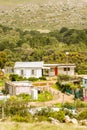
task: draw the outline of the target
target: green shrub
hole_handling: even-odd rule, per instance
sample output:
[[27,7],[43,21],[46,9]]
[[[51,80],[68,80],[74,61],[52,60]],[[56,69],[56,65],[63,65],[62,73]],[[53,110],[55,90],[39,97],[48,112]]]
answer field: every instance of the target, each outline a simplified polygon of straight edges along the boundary
[[38,78],[41,80],[46,80],[46,77],[44,76]]
[[34,120],[35,118],[36,120],[41,122],[42,121],[50,121],[49,118],[49,114],[51,110],[48,106],[48,108],[42,108],[39,112],[38,110],[34,116]]
[[2,93],[6,95],[10,93],[6,90],[4,89],[0,90],[2,91]]
[[43,108],[39,111],[37,111],[36,115],[40,116],[44,116],[48,117],[51,110],[50,108]]
[[63,122],[65,117],[65,115],[64,111],[61,110],[57,112],[50,112],[49,116],[50,114],[50,117],[52,117],[60,121],[61,122]]
[[78,114],[78,119],[80,120],[87,119],[87,109],[86,109],[82,111]]
[[45,102],[43,101],[48,101],[53,99],[53,97],[51,93],[47,91],[44,92],[39,94],[38,95],[38,101]]
[[64,108],[73,109],[74,108],[74,104],[72,103],[66,102],[66,104],[65,102],[63,106]]
[[28,110],[27,106],[28,102],[22,99],[18,99],[17,97],[12,97],[6,101],[4,107],[5,105],[5,110],[6,116],[15,116],[13,115],[27,116],[28,114]]
[[87,107],[87,102],[84,102],[80,100],[77,100],[76,103],[76,108],[83,108]]
[[31,101],[31,95],[23,93],[21,94],[19,94],[18,97],[23,99],[27,101]]
[[10,78],[11,81],[18,81],[23,80],[23,77],[16,74],[10,74],[9,78]]
[[29,122],[29,119],[26,117],[21,116],[17,115],[16,115],[12,117],[12,121],[21,122]]
[[33,81],[33,82],[38,80],[38,78],[32,77],[28,78],[29,81]]
[[69,75],[58,75],[58,77],[57,81],[69,81],[70,77]]

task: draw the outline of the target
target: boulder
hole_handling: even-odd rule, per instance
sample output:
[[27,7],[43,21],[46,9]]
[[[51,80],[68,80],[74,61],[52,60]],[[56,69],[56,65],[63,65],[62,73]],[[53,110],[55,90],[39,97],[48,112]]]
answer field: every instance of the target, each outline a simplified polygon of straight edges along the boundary
[[78,122],[82,125],[86,125],[87,127],[87,120],[81,120]]
[[65,123],[67,123],[71,122],[71,120],[69,116],[67,114],[65,117]]
[[59,125],[60,121],[54,118],[50,117],[48,118],[51,119],[52,123],[56,125]]
[[73,118],[72,120],[71,118],[71,123],[75,124],[76,126],[78,123],[77,119]]

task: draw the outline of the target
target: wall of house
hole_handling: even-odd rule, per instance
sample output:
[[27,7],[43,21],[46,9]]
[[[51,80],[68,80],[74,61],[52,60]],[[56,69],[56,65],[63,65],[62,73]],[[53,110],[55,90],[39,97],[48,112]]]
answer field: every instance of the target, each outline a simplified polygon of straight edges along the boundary
[[87,101],[87,88],[83,88],[83,100],[86,101]]
[[70,70],[68,72],[66,69],[66,71],[63,69],[67,67],[60,67],[62,66],[58,67],[58,74],[62,74],[67,75],[67,74],[73,76],[74,74],[74,67],[70,67]]
[[87,79],[83,79],[83,87],[86,87],[87,89]]
[[22,94],[23,93],[27,94],[31,94],[31,88],[28,86],[23,86],[19,87],[20,86],[16,87],[16,95]]
[[[40,68],[15,68],[14,71],[14,73],[27,78],[32,77],[36,77],[37,78],[42,77],[42,69]],[[22,70],[22,74],[21,72]]]

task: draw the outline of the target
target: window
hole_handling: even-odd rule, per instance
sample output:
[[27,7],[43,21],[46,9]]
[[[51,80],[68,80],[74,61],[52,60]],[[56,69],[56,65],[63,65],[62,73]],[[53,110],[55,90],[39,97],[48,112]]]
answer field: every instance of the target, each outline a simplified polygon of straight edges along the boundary
[[31,70],[31,74],[34,75],[35,74],[35,70]]
[[54,72],[54,68],[50,68],[50,72]]
[[87,80],[85,80],[85,84],[87,84]]
[[65,67],[64,70],[65,71],[70,71],[70,68],[68,67],[69,68]]
[[21,75],[24,75],[24,70],[21,70]]

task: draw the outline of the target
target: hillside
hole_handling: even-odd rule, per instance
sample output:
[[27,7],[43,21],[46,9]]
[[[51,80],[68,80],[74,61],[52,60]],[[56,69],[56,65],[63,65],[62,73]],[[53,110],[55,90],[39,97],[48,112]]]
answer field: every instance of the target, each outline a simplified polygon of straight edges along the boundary
[[82,29],[87,28],[87,0],[0,0],[0,24],[13,27],[20,28],[26,30],[37,30],[49,32],[49,30],[52,30],[59,29],[64,26],[69,28]]

